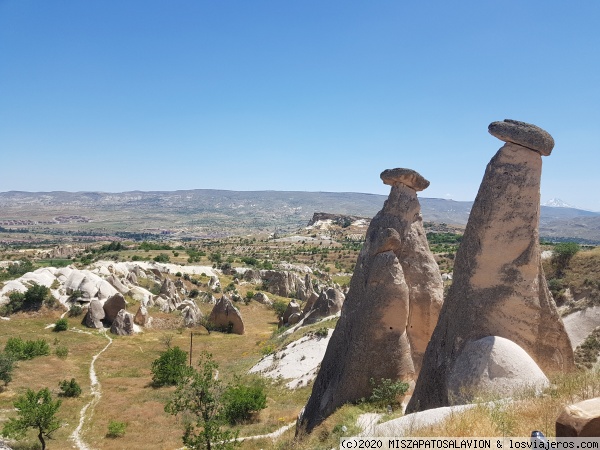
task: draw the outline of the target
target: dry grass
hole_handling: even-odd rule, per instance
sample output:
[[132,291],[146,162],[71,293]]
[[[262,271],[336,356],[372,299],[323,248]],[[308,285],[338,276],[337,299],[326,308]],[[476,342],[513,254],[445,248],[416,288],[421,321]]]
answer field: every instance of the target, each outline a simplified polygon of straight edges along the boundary
[[[151,363],[166,349],[165,337],[170,336],[170,345],[189,351],[191,331],[193,334],[193,365],[203,349],[212,353],[219,366],[220,378],[229,382],[235,374],[243,374],[262,357],[260,344],[270,338],[277,326],[274,311],[256,302],[238,303],[246,325],[246,334],[242,336],[214,332],[208,334],[204,328],[160,330],[150,329],[143,333],[129,337],[112,336],[113,344],[98,359],[95,366],[103,395],[84,427],[82,435],[85,442],[93,448],[101,448],[106,450],[139,448],[141,442],[145,449],[158,449],[181,448],[182,427],[175,418],[164,413],[164,406],[173,388],[155,388],[151,386]],[[1,321],[0,350],[11,336],[20,336],[25,339],[45,338],[55,348],[55,338],[70,349],[68,357],[63,360],[54,355],[20,362],[7,389],[0,394],[0,425],[9,416],[13,400],[27,388],[38,389],[48,387],[57,395],[59,391],[58,382],[63,379],[75,378],[82,387],[82,397],[64,400],[58,414],[65,425],[55,433],[55,440],[50,443],[50,448],[70,448],[73,444],[69,437],[79,422],[79,411],[90,400],[89,365],[92,357],[108,343],[105,337],[80,325],[81,318],[69,318],[69,327],[92,333],[87,334],[70,331],[55,333],[44,327],[56,321],[60,312],[45,311],[33,317],[17,314],[8,321]],[[240,436],[270,433],[293,421],[310,393],[308,388],[290,392],[279,383],[267,384],[268,408],[257,415],[255,423],[240,426]],[[110,419],[127,423],[125,437],[113,439],[106,437]],[[210,311],[211,305],[200,305],[204,313]],[[33,443],[36,438],[32,435],[28,442]]]

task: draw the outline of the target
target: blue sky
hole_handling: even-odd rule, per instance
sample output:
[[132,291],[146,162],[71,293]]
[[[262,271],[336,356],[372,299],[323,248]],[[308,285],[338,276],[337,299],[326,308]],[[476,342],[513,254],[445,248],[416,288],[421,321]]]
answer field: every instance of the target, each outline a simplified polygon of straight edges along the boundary
[[432,183],[421,196],[473,200],[487,163],[502,143],[486,133],[489,122],[509,118],[534,123],[550,132],[557,143],[553,154],[543,160],[542,201],[557,197],[577,206],[600,211],[598,167],[600,162],[600,1],[473,1],[451,2],[264,0],[160,1],[0,0],[0,191],[103,191],[196,189],[341,191],[388,193],[378,174],[386,168],[405,167],[417,170]]

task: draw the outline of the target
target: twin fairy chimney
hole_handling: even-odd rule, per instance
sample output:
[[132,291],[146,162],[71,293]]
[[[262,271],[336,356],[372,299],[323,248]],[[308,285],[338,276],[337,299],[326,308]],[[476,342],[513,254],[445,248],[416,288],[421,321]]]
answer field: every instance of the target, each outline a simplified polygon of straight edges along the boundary
[[416,193],[428,187],[429,182],[416,172],[408,169],[385,170],[380,176],[384,183],[391,186],[391,192],[382,209],[372,220],[367,232],[365,243],[360,253],[345,302],[342,307],[341,316],[333,333],[314,384],[312,394],[299,418],[297,429],[309,432],[342,404],[370,397],[373,387],[371,380],[379,383],[383,379],[414,381],[419,373],[426,347],[436,323],[443,300],[443,283],[438,266],[428,246]]
[[383,379],[417,381],[406,412],[419,411],[472,400],[472,396],[483,391],[509,395],[526,386],[542,387],[548,384],[547,374],[575,369],[571,344],[546,283],[541,263],[539,237],[541,155],[549,156],[554,145],[553,137],[539,127],[521,122],[506,120],[490,124],[488,132],[506,143],[488,164],[455,259],[453,282],[444,302],[442,281],[438,267],[428,246],[416,193],[428,187],[429,182],[416,172],[408,169],[386,170],[380,175],[384,183],[392,186],[388,199],[370,224],[340,317],[327,349],[309,399],[298,419],[297,433],[309,432],[342,404],[369,397],[375,384]]
[[[488,350],[495,345],[522,349],[523,358],[531,358],[545,374],[574,370],[573,352],[570,341],[547,286],[541,263],[539,241],[541,155],[548,156],[554,145],[552,137],[545,131],[533,125],[510,120],[490,124],[488,132],[506,143],[490,161],[471,211],[467,226],[455,259],[453,282],[447,295],[436,326],[424,356],[422,368],[406,412],[411,412],[446,406],[454,402],[462,388],[475,390],[494,380],[493,372],[499,372],[490,359],[493,353]],[[463,377],[465,365],[481,368],[479,373],[470,373]],[[503,361],[508,364],[517,356],[515,350]],[[533,371],[529,371],[520,380],[525,385]],[[508,377],[507,368],[503,367],[499,376]],[[482,376],[486,377],[485,383],[478,383]],[[467,395],[458,401],[470,401]]]

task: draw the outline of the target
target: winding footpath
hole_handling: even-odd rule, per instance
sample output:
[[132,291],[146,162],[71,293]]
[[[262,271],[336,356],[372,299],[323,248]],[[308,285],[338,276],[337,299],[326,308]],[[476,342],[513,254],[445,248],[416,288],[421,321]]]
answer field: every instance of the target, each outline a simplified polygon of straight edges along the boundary
[[[105,338],[109,341],[105,347],[100,352],[93,356],[90,366],[89,375],[90,373],[90,386],[92,398],[81,410],[79,424],[70,437],[75,443],[76,447],[80,450],[90,450],[81,437],[82,429],[86,419],[86,415],[89,409],[89,415],[91,415],[95,406],[101,398],[101,386],[96,375],[95,368],[94,366],[97,359],[101,354],[109,348],[113,341],[106,333],[102,333]],[[93,333],[77,330],[71,330],[73,331],[93,335]]]

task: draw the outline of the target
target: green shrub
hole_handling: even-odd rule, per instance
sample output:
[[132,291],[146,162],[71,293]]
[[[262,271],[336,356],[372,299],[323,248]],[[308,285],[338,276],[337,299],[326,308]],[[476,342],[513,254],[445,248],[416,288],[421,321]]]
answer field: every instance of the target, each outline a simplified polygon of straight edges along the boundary
[[42,304],[46,303],[50,306],[54,306],[56,300],[51,294],[49,288],[43,285],[34,284],[24,293],[14,291],[9,294],[9,301],[2,310],[3,314],[11,314],[20,311],[37,310],[41,308]]
[[153,260],[160,263],[168,263],[170,260],[169,254],[161,253],[160,254],[154,257]]
[[380,407],[385,407],[388,405],[399,405],[400,401],[399,397],[403,396],[410,386],[406,383],[401,381],[394,381],[390,379],[380,379],[378,383],[371,377],[370,382],[372,389],[372,394],[368,401]]
[[59,332],[68,330],[68,322],[66,319],[62,318],[56,321],[53,330],[55,332]]
[[551,262],[552,265],[555,270],[557,277],[561,277],[564,275],[564,271],[567,267],[575,254],[580,251],[581,248],[579,244],[572,242],[562,242],[554,246]]
[[253,299],[253,298],[255,294],[253,291],[247,291],[246,295],[246,299],[250,300]]
[[278,317],[282,317],[285,312],[287,308],[288,304],[286,301],[277,299],[273,301],[272,309],[273,308],[274,309],[277,316]]
[[199,296],[200,292],[199,290],[194,288],[190,291],[189,296],[191,298],[195,298]]
[[84,294],[81,290],[74,290],[70,296],[69,295],[68,301],[75,301],[81,298],[83,298]]
[[69,310],[68,315],[70,317],[76,317],[81,316],[83,312],[83,308],[79,305],[75,304],[74,306],[73,304]]
[[126,429],[127,425],[126,423],[114,420],[110,420],[108,426],[108,431],[106,436],[110,438],[118,438],[124,436]]
[[38,356],[50,355],[50,348],[48,344],[44,339],[40,339],[33,341],[24,341],[20,338],[9,338],[5,346],[5,350],[4,351],[16,360],[28,360]]
[[163,386],[169,386],[176,385],[188,372],[187,360],[188,358],[187,353],[176,346],[168,349],[160,355],[157,359],[153,361],[151,370],[153,374],[152,381],[153,385],[158,387]]
[[232,425],[248,421],[254,413],[266,408],[266,396],[262,382],[257,379],[248,385],[244,384],[237,380],[235,384],[227,387],[223,395],[224,409],[224,415],[227,421]]
[[57,356],[62,359],[64,359],[68,356],[69,352],[69,348],[63,345],[60,345],[56,347],[55,352],[56,356]]
[[59,387],[61,391],[58,396],[67,397],[79,397],[82,391],[81,388],[74,378],[69,381],[65,380],[59,381]]
[[327,327],[320,327],[313,333],[318,337],[327,337],[329,331]]
[[14,369],[14,358],[9,354],[3,351],[0,355],[0,381],[3,381],[5,386],[12,380],[12,373]]

